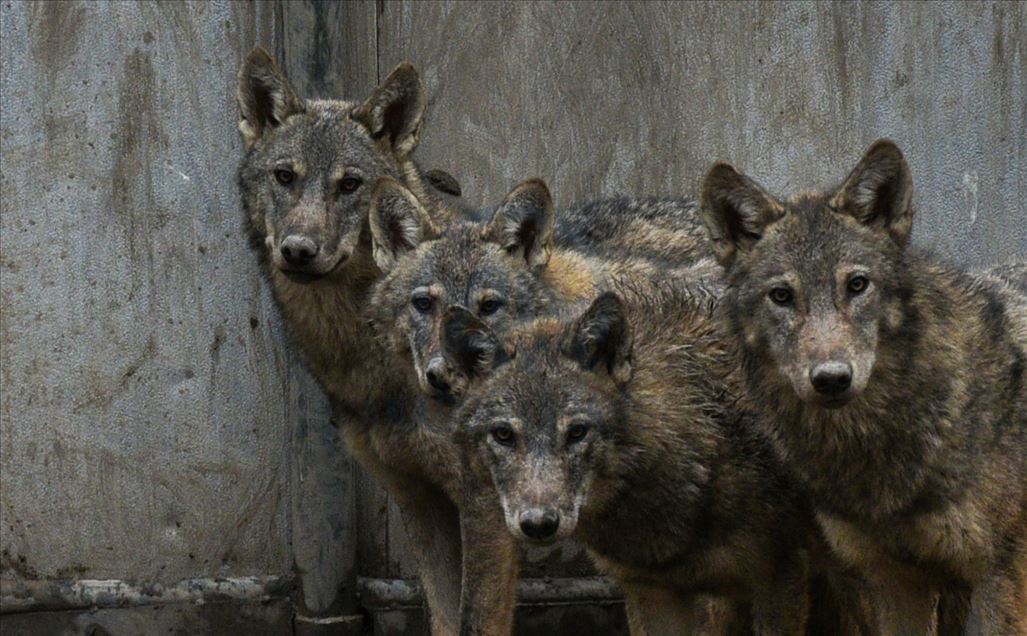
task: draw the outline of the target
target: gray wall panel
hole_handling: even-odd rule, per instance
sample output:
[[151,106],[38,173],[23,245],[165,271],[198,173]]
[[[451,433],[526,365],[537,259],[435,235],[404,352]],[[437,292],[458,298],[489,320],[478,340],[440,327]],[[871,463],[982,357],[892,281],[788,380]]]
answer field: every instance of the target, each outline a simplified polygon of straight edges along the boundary
[[283,331],[243,238],[234,174],[241,147],[235,128],[235,72],[254,42],[274,42],[273,5],[221,2],[148,4],[75,2],[3,3],[2,12],[2,199],[0,263],[2,310],[0,425],[3,571],[29,577],[143,579],[169,581],[204,575],[279,573],[291,571],[287,426],[298,417],[296,364],[282,347]]
[[882,135],[896,139],[907,153],[914,171],[918,212],[914,239],[959,262],[980,265],[1025,254],[1027,239],[1023,202],[1027,193],[1027,76],[1027,3],[540,3],[413,3],[385,3],[379,31],[380,67],[384,70],[404,58],[416,62],[434,100],[418,157],[427,164],[453,167],[471,197],[494,201],[519,179],[536,174],[548,179],[559,202],[612,194],[692,194],[713,160],[729,160],[779,193],[805,187],[828,187],[841,180],[871,142]]

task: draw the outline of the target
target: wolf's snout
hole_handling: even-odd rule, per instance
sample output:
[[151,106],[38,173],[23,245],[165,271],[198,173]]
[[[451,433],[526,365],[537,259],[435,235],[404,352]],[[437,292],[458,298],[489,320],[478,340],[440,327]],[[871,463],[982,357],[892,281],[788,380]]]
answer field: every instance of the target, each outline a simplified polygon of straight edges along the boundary
[[829,397],[836,397],[847,391],[852,382],[853,372],[851,364],[840,362],[827,362],[813,366],[810,372],[810,380],[816,392]]
[[446,370],[446,366],[444,361],[441,357],[437,357],[429,362],[425,372],[426,379],[429,385],[435,390],[441,393],[445,393],[449,391],[450,387]]
[[318,245],[311,239],[305,236],[293,234],[286,237],[282,242],[280,249],[282,257],[290,266],[297,267],[303,267],[311,263],[317,255],[319,250]]
[[524,535],[532,539],[539,540],[543,540],[551,538],[556,534],[560,524],[560,518],[556,511],[533,508],[521,512],[519,516],[519,525],[521,530]]

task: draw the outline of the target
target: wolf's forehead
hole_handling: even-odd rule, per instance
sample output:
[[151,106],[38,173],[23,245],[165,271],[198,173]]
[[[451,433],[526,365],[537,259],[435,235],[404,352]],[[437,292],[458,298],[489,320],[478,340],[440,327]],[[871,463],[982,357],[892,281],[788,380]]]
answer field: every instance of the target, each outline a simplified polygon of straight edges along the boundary
[[505,288],[509,271],[494,256],[494,247],[479,240],[458,241],[450,240],[443,240],[438,242],[427,256],[426,276],[434,278],[452,293],[461,292],[470,292],[483,287]]
[[879,258],[867,243],[865,235],[846,218],[830,210],[822,200],[816,205],[793,211],[767,233],[761,266],[767,271],[773,270],[780,273],[791,272],[806,281],[834,280],[838,267],[862,264],[871,265]]
[[764,237],[768,252],[779,258],[785,257],[794,262],[807,261],[814,258],[821,258],[830,254],[839,243],[840,233],[844,228],[835,215],[822,202],[804,198],[799,206],[789,207],[788,213],[779,221],[769,227]]
[[338,109],[322,109],[309,112],[290,121],[288,126],[282,129],[281,150],[301,154],[310,167],[323,170],[346,165],[363,165],[380,163],[382,159],[381,154],[366,128],[351,119],[346,112]]

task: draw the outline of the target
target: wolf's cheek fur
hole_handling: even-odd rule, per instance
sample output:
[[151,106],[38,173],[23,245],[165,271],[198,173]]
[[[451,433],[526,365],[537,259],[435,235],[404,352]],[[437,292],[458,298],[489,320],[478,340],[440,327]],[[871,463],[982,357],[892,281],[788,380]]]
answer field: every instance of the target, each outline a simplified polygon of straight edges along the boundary
[[757,296],[749,299],[747,311],[740,317],[746,348],[767,356],[773,364],[773,369],[766,369],[768,380],[775,371],[782,384],[791,387],[801,399],[808,399],[808,362],[799,355],[799,334],[804,320],[796,308],[774,306],[762,293]]
[[888,313],[883,310],[880,299],[875,292],[866,297],[855,300],[850,304],[848,318],[852,336],[849,341],[849,350],[850,362],[853,372],[851,391],[855,397],[865,391],[872,375],[878,346],[879,320],[888,320]]
[[427,367],[433,354],[432,347],[433,341],[437,343],[437,338],[434,333],[434,326],[435,316],[419,314],[407,311],[406,345],[412,357],[418,381],[423,390],[429,391],[427,384],[426,373]]

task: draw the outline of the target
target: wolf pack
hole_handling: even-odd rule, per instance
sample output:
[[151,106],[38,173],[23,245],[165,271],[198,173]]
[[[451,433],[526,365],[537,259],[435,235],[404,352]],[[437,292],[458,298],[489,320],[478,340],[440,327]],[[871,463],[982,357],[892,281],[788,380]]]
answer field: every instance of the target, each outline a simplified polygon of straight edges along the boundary
[[522,548],[574,537],[623,593],[631,634],[1027,634],[1027,263],[1013,263],[979,272],[960,271],[909,246],[914,214],[911,170],[897,144],[883,138],[872,145],[838,187],[781,198],[724,162],[711,165],[696,198],[619,198],[557,208],[546,182],[533,177],[518,184],[496,206],[472,207],[449,172],[423,170],[413,159],[428,98],[413,66],[398,65],[364,101],[312,100],[299,96],[265,50],[255,49],[240,68],[238,90],[244,155],[237,175],[249,236],[296,347],[333,402],[348,450],[396,502],[417,557],[433,634],[511,634]]

